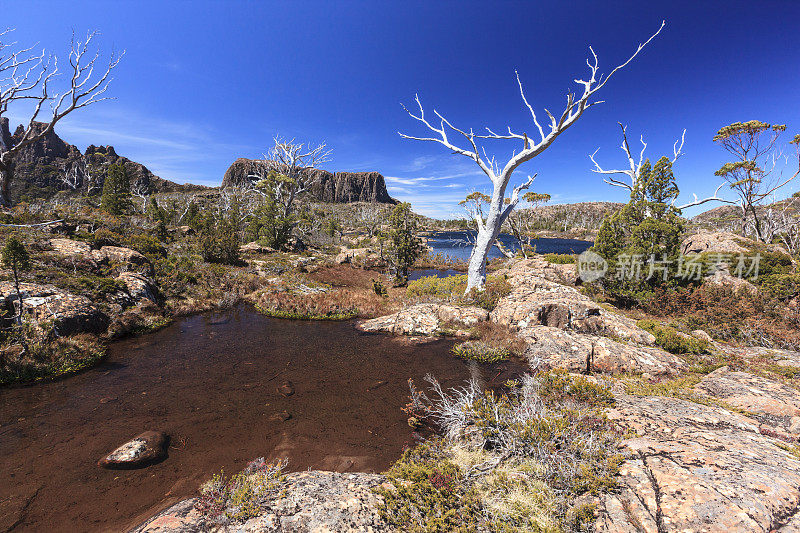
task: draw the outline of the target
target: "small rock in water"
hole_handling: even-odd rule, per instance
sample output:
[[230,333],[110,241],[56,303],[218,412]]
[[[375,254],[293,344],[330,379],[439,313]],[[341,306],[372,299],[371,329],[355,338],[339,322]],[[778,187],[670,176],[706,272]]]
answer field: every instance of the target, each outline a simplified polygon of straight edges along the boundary
[[287,397],[293,395],[295,391],[293,386],[290,381],[286,381],[280,385],[277,390],[282,395]]
[[269,420],[277,422],[280,421],[287,421],[291,419],[293,417],[290,413],[286,411],[281,411],[283,412],[276,413],[271,416]]
[[116,449],[98,462],[99,466],[111,469],[126,469],[142,467],[157,462],[165,457],[168,441],[168,436],[164,432],[146,431]]

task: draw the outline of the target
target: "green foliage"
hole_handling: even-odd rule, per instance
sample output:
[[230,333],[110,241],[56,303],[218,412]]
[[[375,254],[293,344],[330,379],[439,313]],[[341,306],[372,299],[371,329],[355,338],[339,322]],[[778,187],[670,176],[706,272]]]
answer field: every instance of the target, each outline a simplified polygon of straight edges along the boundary
[[417,236],[418,224],[417,216],[412,212],[410,203],[400,203],[393,210],[389,216],[388,250],[395,272],[395,280],[403,284],[408,283],[409,270],[414,264],[418,257],[422,255],[424,248],[421,239]]
[[543,256],[546,261],[550,263],[559,264],[572,264],[576,263],[576,256],[571,254],[564,254],[548,253]]
[[424,276],[408,283],[406,290],[406,294],[408,298],[423,297],[432,297],[440,299],[449,299],[459,294],[463,294],[467,281],[467,275],[458,275],[454,276],[443,277],[431,276]]
[[511,293],[511,286],[505,277],[493,276],[488,276],[485,283],[483,290],[479,290],[474,288],[465,296],[465,300],[489,311],[494,310],[500,299]]
[[108,173],[103,185],[101,200],[101,209],[109,214],[117,216],[121,215],[128,211],[132,206],[131,194],[130,190],[131,186],[129,177],[126,168],[119,162],[109,166]]
[[238,232],[239,226],[239,214],[237,208],[232,208],[228,214],[207,214],[199,224],[200,229],[199,242],[199,253],[205,262],[234,265],[240,263],[239,247],[240,243]]
[[94,232],[90,237],[92,244],[97,247],[108,246],[121,246],[123,239],[122,235],[107,228],[103,227]]
[[483,363],[493,363],[508,359],[512,354],[507,348],[494,346],[479,340],[469,340],[456,345],[452,349],[453,354],[463,359],[472,360]]
[[738,137],[749,137],[760,134],[767,131],[782,132],[786,130],[786,125],[774,125],[756,120],[752,120],[747,122],[736,122],[728,126],[721,128],[713,138],[714,143],[729,140]]
[[[667,157],[661,157],[653,168],[647,160],[642,166],[629,203],[616,213],[604,219],[592,250],[608,261],[610,270],[599,283],[614,297],[628,303],[639,302],[652,292],[653,288],[674,283],[674,276],[684,224],[679,210],[671,205],[679,193],[672,170],[672,163]],[[643,263],[640,274],[633,268],[635,260]]]
[[449,458],[440,441],[432,441],[406,451],[385,475],[394,486],[393,490],[381,488],[376,490],[384,499],[379,513],[391,525],[410,532],[440,533],[476,531],[480,515],[480,508],[474,492],[465,488],[463,475],[459,469]]
[[800,294],[800,274],[796,273],[788,273],[786,274],[778,274],[760,275],[758,279],[758,283],[762,290],[766,291],[771,297],[781,300],[788,300]]
[[386,288],[383,284],[379,279],[373,279],[373,290],[375,294],[382,297],[388,297],[388,292]]
[[667,351],[674,354],[698,354],[708,353],[708,342],[692,337],[680,335],[674,328],[659,324],[651,320],[641,320],[637,323],[639,327],[653,334],[656,338],[656,344],[660,346]]
[[27,345],[28,351],[25,360],[8,362],[4,365],[0,364],[0,385],[46,380],[75,373],[93,366],[99,362],[105,355],[106,351],[105,346],[96,339],[77,338],[73,337],[68,338],[62,337],[50,340],[41,337],[32,326],[23,324],[22,328],[15,328],[11,333],[11,342],[20,341],[19,337],[24,337]]
[[281,473],[285,463],[267,463],[261,458],[250,463],[244,471],[227,478],[223,471],[215,475],[201,487],[201,493],[194,508],[211,522],[225,526],[236,523],[240,523],[262,514],[262,504],[278,495],[285,482],[285,476]]
[[264,245],[280,250],[286,248],[292,229],[300,219],[286,199],[282,202],[286,190],[296,186],[296,180],[271,170],[266,177],[257,183],[257,187],[263,192],[263,200],[254,212],[247,229],[249,240],[257,240]]
[[147,234],[138,233],[132,235],[127,238],[125,244],[131,248],[147,256],[158,256],[165,257],[167,254],[167,249],[155,236]]
[[30,256],[24,245],[18,237],[11,235],[6,241],[1,254],[2,263],[7,268],[11,269],[15,277],[19,274],[17,272],[30,270],[31,266],[31,261]]

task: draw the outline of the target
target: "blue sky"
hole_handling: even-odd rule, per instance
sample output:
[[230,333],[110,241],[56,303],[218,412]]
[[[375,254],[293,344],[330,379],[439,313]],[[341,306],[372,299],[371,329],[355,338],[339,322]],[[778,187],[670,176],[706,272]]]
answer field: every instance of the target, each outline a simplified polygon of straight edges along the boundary
[[[535,190],[552,194],[555,203],[583,201],[626,201],[624,190],[604,185],[587,156],[599,148],[597,159],[605,168],[624,165],[617,120],[626,124],[632,141],[644,134],[652,160],[671,151],[673,142],[686,127],[685,155],[674,168],[683,193],[711,194],[718,183],[712,174],[727,157],[710,139],[723,124],[754,119],[789,125],[786,137],[800,131],[797,89],[800,84],[800,47],[796,39],[800,8],[797,0],[625,2],[569,1],[533,2],[241,2],[179,1],[49,2],[2,0],[3,24],[16,28],[15,39],[22,44],[37,44],[64,57],[72,30],[99,29],[102,50],[126,49],[110,91],[117,99],[74,113],[56,129],[64,139],[83,148],[89,144],[113,144],[119,153],[144,164],[163,178],[215,185],[235,157],[260,157],[276,134],[314,142],[326,142],[333,151],[328,170],[379,171],[386,177],[390,193],[425,214],[443,217],[461,214],[456,203],[472,190],[488,191],[488,182],[471,160],[448,153],[442,146],[401,139],[396,131],[419,135],[425,132],[402,110],[400,103],[412,104],[416,92],[430,113],[434,107],[461,128],[535,131],[518,92],[513,70],[518,69],[529,101],[537,111],[563,109],[565,91],[577,88],[571,80],[584,75],[589,44],[598,53],[602,73],[623,60],[666,19],[663,33],[598,94],[606,102],[591,109],[545,153],[518,169],[515,182],[537,171]],[[517,146],[510,141],[495,141],[486,148],[504,161]],[[14,109],[11,118],[24,116],[21,109]]]

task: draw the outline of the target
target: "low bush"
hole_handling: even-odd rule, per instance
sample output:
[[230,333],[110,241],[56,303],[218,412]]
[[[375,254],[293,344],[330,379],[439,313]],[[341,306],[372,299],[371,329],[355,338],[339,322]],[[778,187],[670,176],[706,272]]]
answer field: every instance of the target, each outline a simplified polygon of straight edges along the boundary
[[[525,376],[515,389],[507,393],[482,392],[475,382],[445,392],[434,378],[428,376],[432,398],[411,386],[412,400],[406,410],[439,430],[443,436],[405,454],[389,473],[395,489],[382,491],[386,500],[382,513],[392,524],[411,531],[500,531],[585,531],[594,519],[592,506],[580,503],[579,496],[614,490],[622,457],[617,450],[620,434],[601,410],[614,401],[609,390],[593,382],[561,371]],[[432,492],[433,479],[438,480],[441,488]],[[426,515],[436,517],[440,521],[425,522]]]
[[409,283],[406,292],[406,297],[419,299],[430,298],[447,301],[453,301],[475,305],[491,311],[495,308],[499,299],[510,293],[511,287],[506,278],[499,276],[488,276],[483,291],[473,289],[468,295],[464,294],[467,283],[467,275],[458,275],[441,278],[434,276],[428,276],[420,278]]
[[228,478],[223,472],[215,475],[201,487],[201,493],[195,504],[195,509],[211,523],[225,527],[237,523],[241,523],[262,513],[262,504],[279,494],[285,480],[282,470],[285,466],[285,462],[267,463],[263,457],[249,463],[243,471]]
[[574,264],[576,261],[576,256],[571,254],[564,254],[548,253],[543,256],[546,261],[550,263],[561,264]]
[[166,257],[167,253],[166,247],[154,236],[146,234],[134,234],[126,239],[125,244],[129,247],[141,253],[146,256],[153,256]]
[[708,352],[708,342],[688,336],[680,335],[678,331],[671,327],[659,324],[651,320],[639,320],[638,326],[654,335],[656,339],[656,344],[672,354],[702,354]]
[[463,359],[472,360],[483,363],[493,363],[507,359],[511,356],[511,352],[506,348],[494,346],[486,342],[479,340],[469,340],[456,345],[452,349],[453,354]]
[[[90,335],[77,335],[69,337],[58,337],[54,339],[47,339],[31,328],[24,327],[12,332],[6,344],[0,349],[4,352],[0,360],[6,363],[0,365],[0,385],[21,382],[44,380],[75,373],[94,366],[105,356],[106,348],[97,338]],[[19,340],[15,342],[14,335],[24,337],[29,351],[21,357],[11,352]]]

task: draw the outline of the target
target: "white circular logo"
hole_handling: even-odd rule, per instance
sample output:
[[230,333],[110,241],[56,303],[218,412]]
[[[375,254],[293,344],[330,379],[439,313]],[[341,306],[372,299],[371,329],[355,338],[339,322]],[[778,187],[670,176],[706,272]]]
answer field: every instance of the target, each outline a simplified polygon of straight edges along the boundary
[[577,271],[581,280],[585,282],[591,282],[602,278],[608,269],[608,264],[606,260],[599,255],[589,250],[586,250],[578,256],[577,263]]

